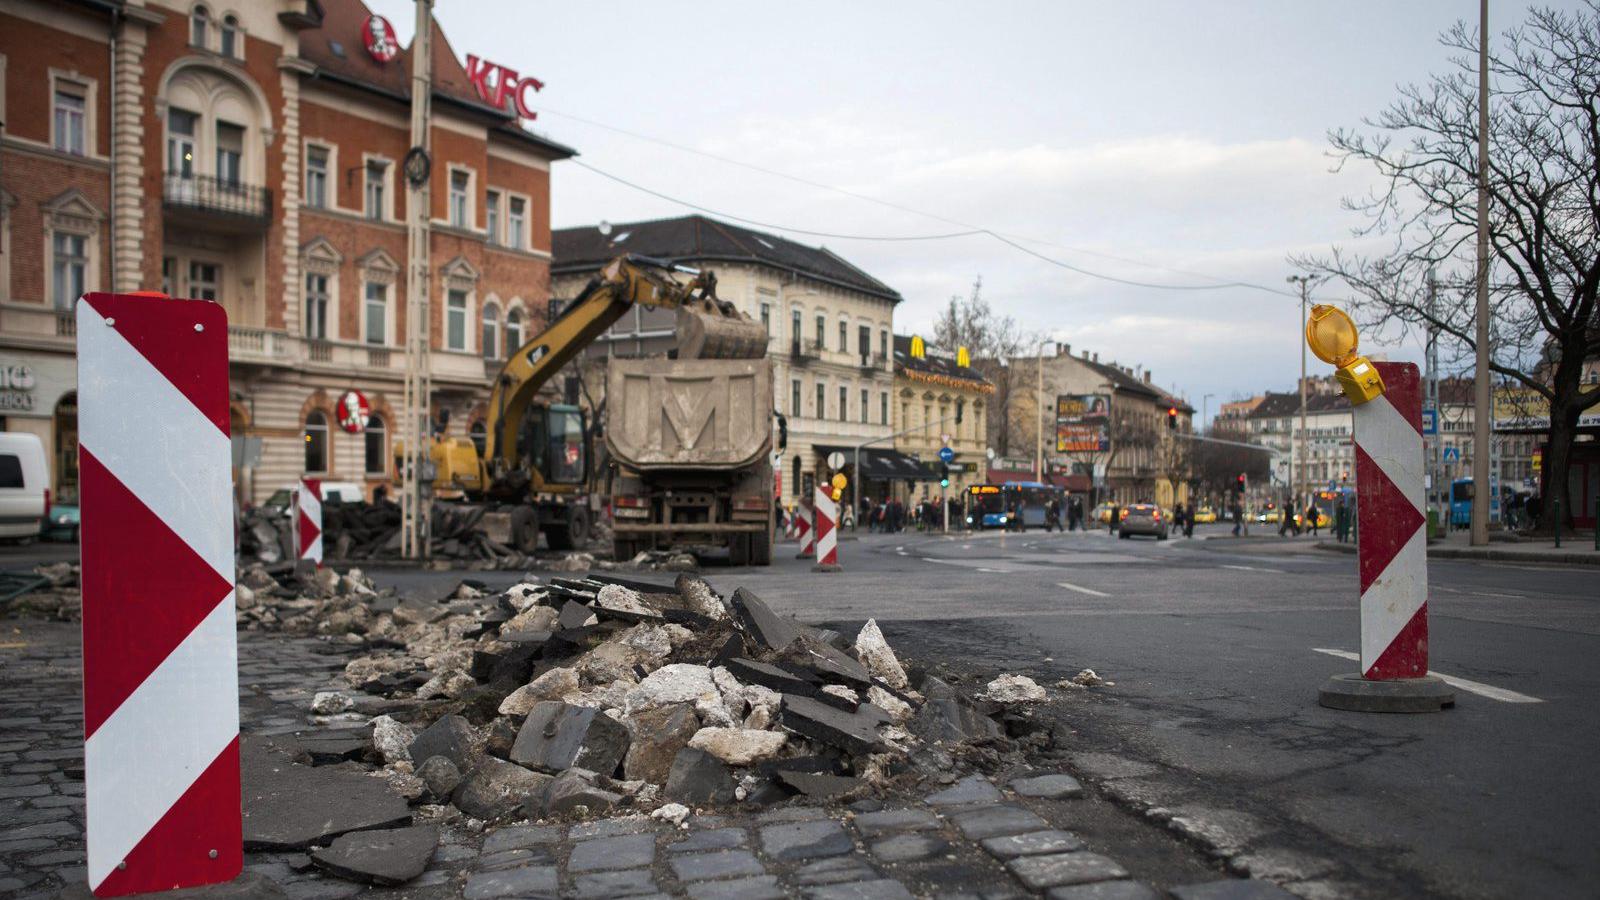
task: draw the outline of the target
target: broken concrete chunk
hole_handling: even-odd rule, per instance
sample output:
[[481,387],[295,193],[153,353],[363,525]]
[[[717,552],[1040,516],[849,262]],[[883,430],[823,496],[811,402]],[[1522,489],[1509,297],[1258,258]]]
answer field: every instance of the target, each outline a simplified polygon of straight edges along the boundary
[[881,687],[875,685],[867,691],[870,704],[886,712],[894,723],[903,723],[910,719],[914,711],[912,706]]
[[743,717],[746,710],[745,687],[727,668],[718,666],[712,669],[713,681],[717,688],[730,717],[737,720]]
[[597,708],[576,706],[558,701],[542,701],[534,706],[519,732],[510,754],[511,761],[554,774],[576,765],[610,776],[614,772],[626,754],[629,744],[629,735],[626,727],[604,715]]
[[622,679],[635,680],[634,667],[648,657],[637,648],[615,641],[608,641],[596,647],[583,657],[578,666],[579,675],[589,684],[606,684]]
[[998,736],[1001,732],[998,725],[940,679],[930,676],[924,680],[922,688],[927,700],[913,717],[908,727],[911,732],[927,743],[965,741]]
[[391,764],[402,761],[412,761],[408,749],[416,736],[412,729],[387,715],[381,715],[372,720],[374,747],[387,763]]
[[668,803],[651,812],[650,819],[667,822],[675,826],[681,826],[691,813],[690,808],[678,803]]
[[574,600],[569,600],[562,607],[557,622],[558,627],[562,629],[580,628],[589,625],[595,624],[598,620],[591,608]]
[[528,606],[501,626],[502,635],[512,632],[522,632],[553,631],[557,626],[559,615],[558,610],[542,605]]
[[328,692],[317,692],[314,696],[310,708],[313,713],[321,715],[332,715],[350,710],[354,705],[354,701],[345,693],[334,691]]
[[490,821],[515,813],[530,798],[539,798],[554,776],[535,772],[511,762],[484,755],[455,790],[451,800],[456,807],[469,816]]
[[675,581],[675,588],[689,610],[714,621],[726,620],[729,616],[727,606],[704,579],[687,574],[680,574]]
[[1046,691],[1028,676],[1004,674],[988,683],[983,693],[978,696],[982,699],[1005,704],[1039,702],[1046,700]]
[[456,715],[445,715],[421,732],[409,746],[411,760],[425,760],[433,756],[442,756],[450,761],[461,771],[465,772],[471,769],[482,751],[483,742],[481,737],[463,717]]
[[603,814],[622,801],[621,795],[596,786],[596,772],[574,766],[558,775],[545,789],[542,808],[545,815],[566,815],[578,811],[580,807],[589,815]]
[[437,674],[415,692],[417,700],[424,700],[442,697],[453,699],[459,699],[474,689],[478,684],[468,673],[457,671],[448,671]]
[[438,830],[433,826],[426,825],[395,829],[354,832],[339,837],[328,848],[315,850],[310,856],[318,867],[337,876],[355,881],[385,886],[401,885],[421,875],[427,866],[439,842]]
[[651,673],[629,692],[624,710],[630,716],[636,712],[674,703],[687,703],[696,704],[704,698],[713,698],[720,702],[720,694],[714,682],[709,668],[702,665],[679,663],[664,666]]
[[700,728],[698,719],[689,704],[675,704],[637,713],[625,719],[632,735],[624,763],[624,773],[627,778],[644,780],[656,784],[662,784],[667,780],[674,758]]
[[815,695],[818,690],[817,686],[806,678],[774,665],[741,658],[734,658],[726,661],[725,665],[729,672],[742,681],[762,686],[777,692],[805,696]]
[[849,713],[808,698],[785,693],[782,703],[779,721],[785,728],[827,745],[838,747],[852,753],[871,753],[878,749],[881,743],[876,730],[879,720],[875,717],[861,712]]
[[761,600],[743,588],[739,588],[734,593],[731,604],[739,625],[746,635],[766,650],[778,650],[790,645],[799,635],[799,630],[793,622],[779,616]]
[[661,612],[645,603],[638,592],[618,584],[607,584],[600,588],[592,607],[597,615],[637,622],[662,620]]
[[821,687],[816,698],[822,702],[836,706],[847,711],[854,711],[860,702],[860,698],[856,691],[841,685],[828,684]]
[[780,732],[714,727],[707,727],[699,730],[689,741],[689,746],[709,753],[726,763],[736,766],[748,766],[760,761],[774,757],[787,744],[787,736]]
[[383,780],[336,770],[297,765],[269,742],[249,736],[242,739],[240,752],[243,789],[243,830],[245,850],[295,850],[321,844],[347,832],[409,825],[412,817],[406,803]]
[[313,763],[319,765],[331,764],[361,758],[372,745],[371,735],[365,729],[323,729],[315,731],[300,732],[295,735],[298,744],[310,757]]
[[727,766],[708,752],[686,746],[674,758],[665,787],[665,797],[693,806],[701,806],[731,802],[734,798],[735,783]]
[[462,775],[458,768],[449,760],[441,756],[434,756],[424,761],[416,770],[416,775],[422,779],[428,791],[437,802],[447,802],[462,780]]
[[[660,626],[648,624],[637,624],[616,638],[617,642],[637,651],[639,661],[653,666],[657,665],[670,655],[675,645],[670,629],[676,629],[690,635],[688,631],[681,626],[673,625]],[[687,638],[677,641],[681,644]]]
[[892,688],[903,691],[909,688],[908,679],[895,654],[888,644],[874,619],[869,619],[855,639],[856,656],[869,673],[882,679]]
[[503,715],[524,716],[540,701],[558,699],[579,689],[579,679],[576,669],[559,667],[546,671],[527,684],[508,695],[498,707],[498,712]]
[[819,799],[834,797],[854,790],[862,784],[858,778],[822,773],[803,772],[779,769],[775,773],[774,777],[784,784],[806,796]]
[[522,582],[507,589],[504,595],[512,608],[519,612],[524,612],[537,605],[544,594],[544,587],[535,582]]
[[857,660],[842,651],[803,634],[781,652],[776,661],[788,668],[802,670],[812,679],[820,682],[837,683],[843,682],[864,690],[872,683],[870,674]]

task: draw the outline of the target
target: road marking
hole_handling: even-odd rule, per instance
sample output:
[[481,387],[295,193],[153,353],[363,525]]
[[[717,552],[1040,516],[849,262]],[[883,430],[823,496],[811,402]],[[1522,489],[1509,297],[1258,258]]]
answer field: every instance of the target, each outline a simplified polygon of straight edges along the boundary
[[[1542,703],[1542,699],[1475,681],[1433,671],[1429,672],[1453,687],[1495,700],[1510,703]],[[1348,660],[1360,662],[1359,656],[1356,652],[1325,648],[1311,648],[1316,652]]]
[[1239,565],[1221,564],[1221,568],[1245,571],[1264,572],[1269,573],[1284,574],[1284,570],[1264,567],[1259,567]]
[[1058,582],[1057,586],[1087,595],[1104,598],[1112,596],[1106,593],[1065,582]]

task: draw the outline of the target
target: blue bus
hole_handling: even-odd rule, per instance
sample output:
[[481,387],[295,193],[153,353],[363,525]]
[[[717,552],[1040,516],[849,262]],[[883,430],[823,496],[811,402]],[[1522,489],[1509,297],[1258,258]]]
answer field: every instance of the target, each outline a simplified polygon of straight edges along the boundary
[[1048,507],[1052,501],[1064,501],[1063,490],[1057,486],[1029,481],[1008,481],[999,485],[989,484],[973,485],[967,489],[967,526],[974,529],[1001,528],[1009,530],[1025,530],[1030,527],[1041,528],[1045,526]]
[[1472,504],[1475,490],[1473,480],[1469,478],[1462,478],[1453,480],[1450,489],[1450,526],[1454,529],[1465,529],[1471,527]]

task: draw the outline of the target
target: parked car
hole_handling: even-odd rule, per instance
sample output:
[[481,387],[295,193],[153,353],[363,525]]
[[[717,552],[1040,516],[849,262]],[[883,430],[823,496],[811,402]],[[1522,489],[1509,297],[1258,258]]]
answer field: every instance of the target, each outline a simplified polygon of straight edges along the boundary
[[77,504],[53,504],[50,509],[41,527],[40,537],[45,540],[70,542],[75,543],[79,542],[80,530],[80,512]]
[[1215,510],[1208,506],[1203,506],[1197,510],[1194,517],[1194,521],[1198,524],[1210,524],[1217,522],[1217,514]]
[[[1094,509],[1093,514],[1094,519],[1103,524],[1110,524],[1111,511],[1113,504],[1107,503],[1101,503]],[[1128,508],[1124,506],[1118,506],[1119,512],[1119,520],[1125,516]]]
[[1121,520],[1118,531],[1119,538],[1125,539],[1135,534],[1154,536],[1159,540],[1167,539],[1170,519],[1158,506],[1151,504],[1136,504],[1126,508]]
[[0,432],[0,539],[27,543],[38,537],[50,508],[49,474],[42,443],[37,435],[21,432]]

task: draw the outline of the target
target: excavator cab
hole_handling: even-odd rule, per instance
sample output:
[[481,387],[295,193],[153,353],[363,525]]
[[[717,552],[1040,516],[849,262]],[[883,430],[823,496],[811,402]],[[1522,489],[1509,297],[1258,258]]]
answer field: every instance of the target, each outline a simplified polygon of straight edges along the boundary
[[524,419],[518,455],[527,462],[527,470],[537,473],[547,489],[586,483],[588,455],[588,439],[584,412],[578,407],[567,404],[532,408]]

